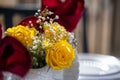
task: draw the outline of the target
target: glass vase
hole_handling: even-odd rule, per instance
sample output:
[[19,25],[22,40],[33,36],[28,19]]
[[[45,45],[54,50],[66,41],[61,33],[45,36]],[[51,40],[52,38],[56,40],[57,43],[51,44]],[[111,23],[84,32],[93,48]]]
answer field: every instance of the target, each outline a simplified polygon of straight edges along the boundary
[[49,66],[45,66],[45,67],[38,69],[30,69],[27,75],[23,78],[20,77],[16,75],[9,72],[3,72],[4,78],[4,80],[63,80],[63,70],[52,70],[54,69],[47,67]]
[[27,75],[23,78],[20,77],[16,75],[9,72],[3,72],[4,78],[4,80],[78,80],[79,74],[79,64],[77,56],[76,58],[73,62],[70,68],[61,70],[54,70],[51,68],[48,67],[50,66],[46,66],[42,68],[38,69],[30,69]]

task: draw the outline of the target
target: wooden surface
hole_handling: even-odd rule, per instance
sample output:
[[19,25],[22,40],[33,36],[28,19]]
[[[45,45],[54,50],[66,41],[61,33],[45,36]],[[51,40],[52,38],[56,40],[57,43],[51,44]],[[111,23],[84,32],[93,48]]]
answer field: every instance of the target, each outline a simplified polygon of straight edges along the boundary
[[120,58],[120,0],[115,0],[113,1],[114,5],[114,10],[113,23],[113,29],[112,27],[113,32],[112,37],[112,41],[111,52],[115,54],[111,54],[117,56],[119,56]]

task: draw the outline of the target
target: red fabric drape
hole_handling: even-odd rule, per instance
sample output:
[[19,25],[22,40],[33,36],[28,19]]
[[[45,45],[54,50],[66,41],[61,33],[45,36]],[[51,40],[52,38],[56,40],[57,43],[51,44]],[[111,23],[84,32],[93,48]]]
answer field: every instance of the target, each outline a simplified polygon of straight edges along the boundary
[[7,71],[15,74],[19,76],[24,77],[27,73],[31,67],[31,62],[32,64],[31,57],[28,50],[26,50],[28,49],[24,47],[19,41],[12,37],[8,36],[5,36],[2,40],[2,27],[0,23],[0,80],[3,80],[3,76],[2,72],[5,71]]
[[31,61],[32,63],[31,58],[31,57],[28,51],[19,41],[12,37],[8,36],[7,36],[1,40],[0,43],[0,80],[2,77],[2,71],[7,71],[13,73],[22,77],[24,77],[28,71],[31,67]]
[[0,23],[0,41],[2,38],[2,27]]
[[47,6],[49,10],[53,11],[56,15],[60,15],[58,16],[60,17],[58,21],[61,25],[65,26],[66,29],[71,32],[72,31],[76,28],[77,24],[80,19],[84,9],[84,0],[67,0],[64,2],[63,2],[60,0],[42,0],[42,5],[41,9],[43,9]]
[[[71,31],[70,32],[74,30],[76,28],[77,24],[81,17],[84,9],[84,0],[67,0],[64,2],[59,1],[61,0],[42,0],[42,4],[41,8],[42,10],[46,7],[48,7],[49,10],[53,12],[54,12],[55,15],[59,15],[60,19],[59,17],[58,22],[59,23],[65,27],[67,31]],[[33,16],[31,16],[27,18],[20,22],[19,24],[26,26],[29,26],[29,21],[32,21],[34,27],[36,27],[37,23],[36,22],[37,18]]]

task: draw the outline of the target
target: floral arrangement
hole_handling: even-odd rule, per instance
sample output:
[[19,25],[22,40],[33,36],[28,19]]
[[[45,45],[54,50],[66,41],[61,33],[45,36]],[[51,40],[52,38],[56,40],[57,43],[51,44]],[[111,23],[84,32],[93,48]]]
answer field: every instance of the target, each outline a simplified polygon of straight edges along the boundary
[[[65,69],[70,67],[75,58],[76,43],[73,32],[71,33],[76,27],[77,24],[82,15],[84,8],[84,0],[66,0],[63,2],[56,0],[50,0],[50,2],[47,0],[41,0],[42,5],[41,6],[41,10],[38,10],[35,14],[34,16],[30,16],[21,21],[18,25],[12,27],[7,29],[4,33],[2,30],[2,25],[0,25],[0,80],[4,80],[4,72],[9,72],[13,74],[17,75],[23,78],[28,72],[31,68],[37,69],[35,68],[41,68],[47,65],[51,68],[58,70]],[[5,33],[4,36],[1,34]],[[47,7],[47,8],[44,7],[48,6]],[[60,16],[60,20],[59,18]]]
[[54,20],[57,20],[59,17],[56,15],[53,19],[52,16],[53,12],[49,11],[46,7],[43,11],[38,10],[38,11],[35,15],[36,19],[37,18],[36,22],[37,26],[33,26],[35,25],[31,22],[33,21],[29,21],[28,26],[23,26],[25,25],[20,24],[11,28],[8,28],[5,33],[6,33],[6,35],[13,37],[22,43],[28,50],[29,51],[32,58],[32,68],[40,68],[46,65],[46,64],[53,68],[54,69],[58,70],[66,68],[69,68],[71,66],[72,62],[75,58],[75,51],[74,47],[70,43],[69,37],[70,37],[69,31],[68,33],[65,28]]
[[[0,76],[2,71],[6,71],[14,73],[18,75],[23,76],[27,73],[30,68],[41,68],[47,65],[51,68],[56,69],[54,70],[59,70],[63,69],[68,68],[70,67],[72,63],[75,58],[75,51],[76,47],[74,35],[66,30],[64,27],[65,26],[60,25],[57,21],[59,17],[57,15],[55,16],[54,17],[53,12],[49,11],[46,7],[45,9],[41,11],[39,10],[36,12],[34,16],[31,16],[25,19],[17,25],[9,28],[5,31],[5,35],[6,35],[2,40],[1,33],[2,35],[2,31],[1,29],[0,31]],[[0,25],[0,30],[1,28],[1,26]]]

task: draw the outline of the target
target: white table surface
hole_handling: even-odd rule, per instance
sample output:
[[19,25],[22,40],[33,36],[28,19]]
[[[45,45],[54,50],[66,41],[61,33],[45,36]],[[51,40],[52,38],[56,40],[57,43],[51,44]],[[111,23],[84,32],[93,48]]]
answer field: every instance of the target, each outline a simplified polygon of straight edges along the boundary
[[[81,54],[83,55],[79,55],[79,60],[78,58],[79,64],[79,75],[78,80],[120,80],[120,60],[117,58],[113,56],[107,55],[93,54],[95,55],[87,54]],[[83,75],[83,74],[87,74],[88,75]]]

